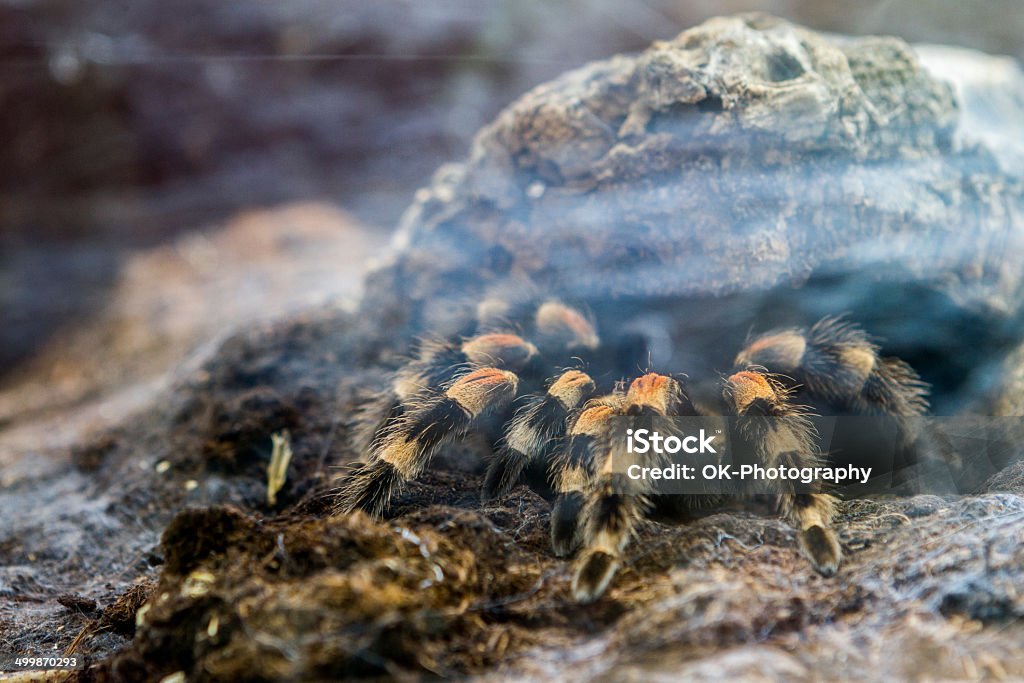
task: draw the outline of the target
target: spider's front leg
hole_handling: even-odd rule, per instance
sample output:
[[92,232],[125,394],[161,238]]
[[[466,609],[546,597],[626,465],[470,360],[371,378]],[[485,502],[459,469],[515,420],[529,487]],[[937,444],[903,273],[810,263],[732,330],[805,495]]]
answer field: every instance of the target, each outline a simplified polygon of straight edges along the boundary
[[483,501],[487,501],[506,493],[518,482],[522,473],[531,463],[546,461],[565,435],[566,423],[572,413],[595,392],[595,383],[589,376],[578,370],[568,370],[553,381],[544,394],[529,397],[527,404],[518,410],[507,428],[503,444],[489,466],[482,492]]
[[441,393],[422,395],[386,427],[382,435],[373,445],[367,462],[353,470],[341,489],[337,505],[340,512],[362,509],[378,515],[386,510],[392,497],[406,481],[417,478],[441,444],[465,436],[486,414],[506,408],[516,396],[519,380],[513,372],[489,367],[475,370],[460,377]]
[[622,413],[624,394],[614,393],[588,402],[583,410],[569,419],[569,432],[562,448],[555,452],[552,479],[556,495],[551,514],[551,540],[554,554],[559,557],[569,557],[579,548],[583,541],[579,518],[588,492],[595,475],[595,464],[610,427],[610,419]]
[[943,465],[959,477],[963,474],[963,463],[940,428],[926,428],[929,387],[907,363],[898,358],[881,356],[880,347],[858,326],[838,318],[825,318],[808,329],[791,328],[769,332],[751,340],[735,360],[737,370],[750,366],[760,366],[779,377],[800,403],[809,405],[816,413],[826,416],[857,416],[878,418],[867,428],[862,421],[840,420],[835,423],[831,442],[821,445],[834,461],[871,468],[878,479],[869,486],[854,486],[852,490],[862,494],[886,485],[884,475],[892,474],[896,481],[915,486],[919,466]]
[[[518,392],[520,374],[527,380],[542,367],[538,348],[518,335],[500,331],[490,331],[456,342],[423,342],[416,357],[395,372],[386,390],[361,412],[355,443],[366,452],[365,463],[354,468],[341,488],[336,508],[342,512],[359,508],[380,514],[404,482],[418,476],[439,445],[458,438],[480,425],[485,414],[504,411]],[[495,493],[509,489],[548,436],[559,434],[559,412],[564,406],[575,407],[593,391],[593,382],[585,374],[571,371],[560,377],[540,400],[536,412],[514,425],[512,438],[489,479]],[[544,353],[594,349],[599,341],[590,319],[575,309],[552,299],[537,306],[527,326],[539,339]],[[478,327],[491,329],[498,322],[481,318]],[[518,460],[512,449],[524,457]]]
[[518,373],[536,359],[538,351],[533,344],[514,334],[498,332],[483,334],[457,341],[423,340],[414,358],[394,372],[385,390],[367,400],[357,414],[355,422],[355,445],[359,450],[372,451],[377,448],[388,427],[410,407],[425,397],[442,391],[462,375],[466,374],[474,368],[491,366]]
[[680,407],[686,403],[679,382],[669,377],[651,373],[632,381],[618,411],[608,411],[604,427],[597,429],[598,437],[589,441],[591,466],[586,469],[594,473],[580,515],[580,528],[583,548],[577,563],[572,583],[572,594],[579,602],[591,602],[602,595],[620,566],[622,553],[634,532],[636,524],[649,508],[648,495],[655,493],[650,484],[637,482],[638,493],[624,493],[616,487],[615,462],[617,447],[609,436],[609,419],[616,414],[646,419],[662,425],[654,428],[664,431],[671,428],[663,418],[680,415]]
[[[790,403],[787,390],[773,377],[759,372],[741,371],[726,379],[724,396],[735,417],[733,449],[734,457],[751,460],[766,467],[812,468],[821,464],[816,450],[813,426],[798,407]],[[835,498],[820,491],[820,486],[815,482],[807,492],[797,492],[795,483],[778,479],[776,483],[782,490],[776,496],[778,510],[797,530],[800,547],[816,569],[825,576],[831,576],[837,571],[842,555],[841,547],[831,523],[835,508]]]
[[801,401],[812,403],[816,410],[825,414],[878,415],[911,418],[927,413],[929,387],[907,363],[898,358],[881,356],[879,346],[857,325],[838,318],[824,318],[808,329],[792,328],[772,331],[750,340],[736,358],[734,365],[739,370],[751,366],[762,366],[787,383],[788,388],[797,389]]
[[535,299],[516,302],[501,298],[493,297],[481,301],[476,310],[477,326],[480,331],[516,329],[525,323],[527,336],[534,340],[544,354],[552,356],[569,352],[592,352],[601,345],[593,320],[581,310],[556,299],[547,299],[538,304]]

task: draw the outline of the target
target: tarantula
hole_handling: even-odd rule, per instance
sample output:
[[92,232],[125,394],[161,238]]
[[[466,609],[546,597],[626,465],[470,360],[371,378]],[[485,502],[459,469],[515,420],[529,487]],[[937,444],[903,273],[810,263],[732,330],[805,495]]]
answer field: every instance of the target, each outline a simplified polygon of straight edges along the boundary
[[[617,447],[611,436],[617,416],[659,422],[668,429],[672,417],[709,415],[719,410],[737,421],[730,435],[738,447],[763,465],[815,466],[823,457],[808,415],[813,409],[834,414],[883,415],[895,420],[906,443],[915,440],[913,419],[927,410],[927,386],[904,361],[879,356],[880,349],[858,326],[830,317],[807,329],[776,330],[748,340],[722,384],[721,404],[716,410],[694,404],[680,379],[649,372],[627,383],[617,380],[608,391],[579,367],[565,370],[544,382],[553,359],[597,351],[601,345],[592,320],[575,308],[553,299],[529,309],[527,331],[514,331],[508,320],[523,319],[523,307],[490,300],[479,307],[477,334],[456,341],[423,343],[417,356],[396,371],[387,390],[363,414],[359,431],[366,456],[341,485],[336,505],[341,513],[361,509],[378,516],[386,511],[395,492],[421,473],[440,446],[474,431],[498,432],[481,493],[484,501],[504,494],[522,480],[552,500],[551,539],[554,554],[563,558],[578,552],[571,588],[575,600],[588,603],[600,597],[613,579],[638,520],[648,514],[681,518],[699,509],[722,503],[728,495],[667,495],[649,487],[627,491],[617,484],[613,461]],[[842,551],[832,523],[836,499],[818,483],[802,491],[781,480],[770,493],[776,510],[795,527],[800,548],[817,572],[830,577],[840,566]]]

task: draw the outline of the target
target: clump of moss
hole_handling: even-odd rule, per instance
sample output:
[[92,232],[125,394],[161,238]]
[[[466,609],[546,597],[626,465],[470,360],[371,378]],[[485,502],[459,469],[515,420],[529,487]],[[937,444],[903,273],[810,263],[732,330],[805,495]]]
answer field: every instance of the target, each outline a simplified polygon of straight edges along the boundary
[[[392,674],[399,670],[441,673],[474,671],[496,663],[513,641],[520,646],[539,642],[528,630],[494,621],[495,601],[526,594],[540,581],[544,566],[511,542],[505,532],[480,513],[437,507],[381,523],[361,514],[322,518],[300,516],[264,521],[225,505],[182,511],[169,525],[160,543],[166,560],[161,578],[139,620],[140,629],[133,645],[108,671],[133,661],[152,675],[201,670],[216,680],[252,680]],[[531,508],[544,504],[532,495],[528,498]]]

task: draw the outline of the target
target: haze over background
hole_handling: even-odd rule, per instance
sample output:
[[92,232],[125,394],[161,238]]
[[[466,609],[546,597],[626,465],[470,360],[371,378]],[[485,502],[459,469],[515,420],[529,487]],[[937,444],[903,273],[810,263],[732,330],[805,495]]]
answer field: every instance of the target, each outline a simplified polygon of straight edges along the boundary
[[[819,29],[861,34],[888,33],[914,41],[950,43],[1020,57],[1024,49],[1024,14],[1015,0],[926,0],[858,2],[795,0],[749,1],[577,0],[555,3],[509,0],[290,2],[188,0],[183,3],[46,0],[6,0],[0,6],[0,219],[0,386],[57,372],[64,349],[77,348],[80,356],[111,339],[94,331],[160,319],[160,307],[179,310],[185,300],[161,292],[160,276],[131,280],[137,309],[126,312],[117,295],[138,268],[132,260],[167,245],[175,259],[196,252],[197,237],[217,234],[241,212],[309,202],[325,204],[318,216],[344,209],[348,243],[362,244],[333,266],[346,283],[325,285],[322,298],[355,291],[353,283],[411,199],[438,165],[464,156],[473,133],[520,93],[586,61],[642,48],[713,15],[752,10],[767,11]],[[213,330],[193,321],[180,335],[182,348]],[[325,282],[325,263],[305,272],[303,283]],[[128,344],[119,354],[147,353],[151,345]],[[343,228],[326,220],[315,229],[333,235]],[[264,223],[285,230],[272,213]],[[268,242],[258,259],[279,248]],[[246,257],[231,257],[242,273]],[[232,240],[246,241],[235,227]]]

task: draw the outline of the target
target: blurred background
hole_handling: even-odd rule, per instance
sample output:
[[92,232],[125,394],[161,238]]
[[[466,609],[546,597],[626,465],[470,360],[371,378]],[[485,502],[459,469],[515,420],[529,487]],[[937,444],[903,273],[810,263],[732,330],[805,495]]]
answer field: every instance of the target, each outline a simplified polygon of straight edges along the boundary
[[635,51],[714,15],[751,10],[767,11],[819,29],[856,34],[894,34],[916,42],[956,44],[1020,58],[1024,52],[1024,11],[1019,0],[752,1],[648,0],[359,0],[268,2],[256,0],[134,0],[0,0],[0,426],[25,423],[167,369],[197,345],[235,326],[300,306],[352,301],[365,265],[380,254],[398,217],[438,165],[464,156],[473,133],[520,93],[575,66],[622,51]]

